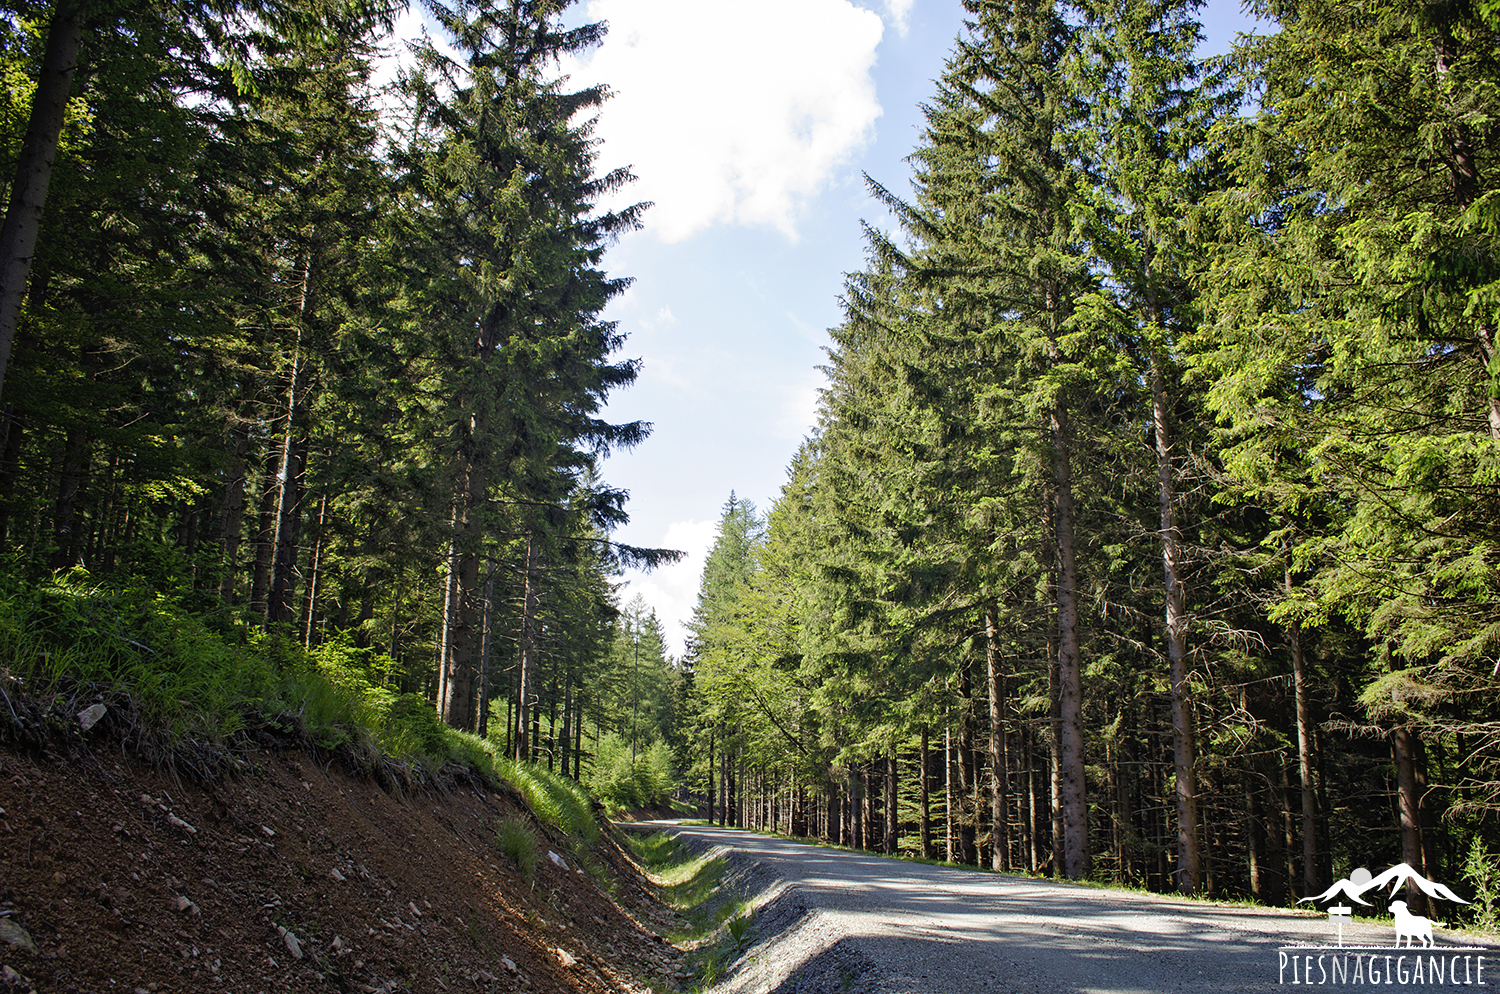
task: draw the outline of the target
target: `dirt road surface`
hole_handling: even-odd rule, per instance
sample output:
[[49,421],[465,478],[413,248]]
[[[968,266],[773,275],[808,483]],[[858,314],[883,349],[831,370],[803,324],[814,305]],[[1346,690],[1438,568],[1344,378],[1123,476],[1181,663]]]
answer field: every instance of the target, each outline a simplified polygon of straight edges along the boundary
[[[714,994],[824,994],[843,990],[868,994],[954,994],[1016,992],[1043,994],[1269,991],[1306,983],[1284,946],[1338,944],[1336,928],[1325,915],[1215,904],[920,864],[797,843],[736,830],[662,822],[656,826],[710,847],[724,847],[733,862],[752,861],[759,891],[752,945]],[[1342,928],[1347,946],[1389,946],[1395,937],[1388,919]],[[1374,954],[1380,986],[1388,991],[1424,985],[1386,984],[1386,950],[1359,952],[1344,956],[1350,974],[1362,954],[1367,969]],[[1485,949],[1485,985],[1500,982],[1500,948]],[[1442,946],[1473,945],[1463,936],[1439,934]],[[1315,960],[1309,980],[1318,985],[1320,968]],[[1404,961],[1409,980],[1413,954]]]

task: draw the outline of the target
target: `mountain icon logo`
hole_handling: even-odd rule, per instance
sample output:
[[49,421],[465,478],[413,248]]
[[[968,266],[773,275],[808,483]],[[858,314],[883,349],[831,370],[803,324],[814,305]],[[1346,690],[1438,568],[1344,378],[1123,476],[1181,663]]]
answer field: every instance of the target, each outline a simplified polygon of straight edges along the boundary
[[[1393,913],[1397,946],[1404,937],[1409,947],[1414,939],[1422,941],[1424,946],[1432,946],[1432,928],[1442,924],[1408,912],[1406,901],[1391,901],[1398,890],[1410,884],[1428,897],[1460,904],[1469,904],[1443,884],[1428,879],[1408,864],[1403,861],[1375,876],[1361,866],[1320,894],[1300,899],[1298,903],[1312,902],[1321,903],[1342,898],[1368,907],[1372,904],[1363,897],[1369,892],[1382,890],[1389,884],[1388,906]],[[1343,945],[1342,920],[1352,914],[1352,908],[1341,904],[1328,908],[1329,917],[1338,922],[1339,944]]]

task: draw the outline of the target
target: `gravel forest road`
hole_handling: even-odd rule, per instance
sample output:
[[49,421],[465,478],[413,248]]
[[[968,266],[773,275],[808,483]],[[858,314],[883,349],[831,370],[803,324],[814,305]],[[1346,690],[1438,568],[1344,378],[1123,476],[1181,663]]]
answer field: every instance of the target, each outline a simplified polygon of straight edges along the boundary
[[[714,994],[823,994],[848,990],[864,994],[964,994],[986,992],[1192,992],[1268,991],[1292,984],[1291,970],[1280,971],[1280,946],[1337,942],[1327,916],[1181,900],[1165,896],[1099,889],[901,861],[797,843],[731,829],[664,822],[650,824],[709,847],[724,847],[742,884],[759,894],[751,947]],[[1393,936],[1390,925],[1344,925],[1344,941],[1351,945],[1389,945]],[[1500,980],[1500,959],[1485,955]],[[1455,945],[1446,934],[1438,942]]]

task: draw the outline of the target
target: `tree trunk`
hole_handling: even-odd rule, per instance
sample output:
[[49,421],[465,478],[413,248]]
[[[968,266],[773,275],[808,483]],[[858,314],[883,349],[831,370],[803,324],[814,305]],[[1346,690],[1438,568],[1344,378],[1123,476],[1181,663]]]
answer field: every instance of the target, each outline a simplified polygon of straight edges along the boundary
[[535,620],[537,608],[536,571],[537,549],[534,535],[528,533],[523,586],[523,604],[519,651],[519,686],[518,707],[520,718],[518,723],[520,731],[516,745],[516,759],[521,760],[529,758],[529,743],[527,737],[527,716],[530,710],[529,690],[535,667]]
[[329,497],[326,488],[320,497],[316,531],[314,539],[304,601],[303,622],[303,643],[305,648],[311,648],[314,644],[313,634],[317,625],[317,599],[324,593],[321,589],[324,541]]
[[893,744],[887,762],[885,796],[886,814],[885,851],[887,855],[894,855],[898,852],[899,838],[899,810],[897,784],[898,761],[896,748]]
[[1058,650],[1059,796],[1063,834],[1063,874],[1069,879],[1081,879],[1088,870],[1088,831],[1082,721],[1081,657],[1079,640],[1078,593],[1074,530],[1074,505],[1071,474],[1072,436],[1066,404],[1061,395],[1053,408],[1051,426],[1053,450],[1054,495],[1058,566],[1057,601]]
[[851,794],[850,799],[852,848],[865,849],[864,790],[864,775],[862,764],[851,768]]
[[928,726],[923,724],[921,735],[919,779],[920,801],[920,822],[919,826],[921,854],[923,858],[929,859],[933,858],[930,809],[930,766],[931,758]]
[[456,678],[453,641],[456,634],[458,593],[458,529],[459,511],[455,506],[450,522],[450,541],[446,559],[448,567],[445,579],[442,621],[439,640],[437,676],[438,682],[436,698],[440,721],[448,722],[450,683]]
[[569,666],[564,673],[564,687],[563,724],[561,736],[561,758],[560,767],[563,775],[568,775],[569,765],[569,753],[572,739],[574,696],[573,698],[574,677],[573,670]]
[[304,388],[303,377],[302,339],[307,305],[308,260],[305,255],[302,264],[302,296],[292,354],[292,364],[287,386],[284,429],[281,446],[280,469],[277,481],[276,521],[266,618],[267,626],[290,620],[297,554],[297,535],[307,454],[302,428],[302,407],[299,396]]
[[1308,681],[1298,627],[1295,623],[1287,629],[1293,660],[1299,754],[1303,831],[1303,873],[1305,894],[1309,895],[1319,893],[1316,825],[1317,810],[1313,772],[1312,718],[1308,698]]
[[81,46],[83,19],[80,5],[63,0],[54,8],[29,115],[27,129],[15,167],[4,224],[0,229],[0,391],[3,386],[33,263],[52,170]]
[[80,506],[79,497],[83,490],[89,455],[88,437],[81,429],[72,428],[66,434],[61,465],[58,490],[53,511],[53,534],[54,550],[48,565],[54,570],[69,567],[76,563],[77,531],[80,523],[78,519]]
[[1281,852],[1284,863],[1284,878],[1288,895],[1293,898],[1297,897],[1297,877],[1295,865],[1295,828],[1296,822],[1292,804],[1286,757],[1278,753],[1278,793],[1281,803]]
[[0,449],[0,545],[9,538],[16,485],[20,472],[20,455],[24,431],[24,418],[10,404],[3,408],[4,442]]
[[478,699],[475,731],[482,738],[487,735],[489,702],[493,648],[493,632],[495,609],[495,580],[496,568],[494,560],[490,558],[486,560],[487,572],[483,593],[479,656],[477,669]]
[[966,658],[959,666],[959,693],[962,706],[960,717],[956,760],[959,780],[956,799],[958,808],[957,827],[958,861],[970,865],[978,865],[977,843],[978,811],[974,801],[978,778],[975,767],[973,693],[969,662]]
[[945,841],[945,862],[955,862],[955,841],[954,796],[952,780],[953,762],[951,720],[945,725],[944,738]]
[[276,480],[279,474],[279,452],[273,449],[267,453],[262,464],[261,492],[259,500],[256,539],[256,555],[252,576],[250,607],[253,613],[265,616],[267,608],[267,596],[275,537],[275,510],[278,491]]
[[1199,844],[1195,760],[1196,731],[1188,675],[1186,647],[1188,624],[1185,593],[1181,577],[1181,538],[1176,519],[1175,496],[1175,475],[1172,462],[1173,438],[1169,403],[1161,357],[1153,351],[1150,366],[1159,489],[1160,535],[1164,576],[1166,626],[1165,632],[1169,669],[1176,781],[1178,837],[1177,888],[1186,896],[1198,892],[1202,870]]
[[220,579],[219,596],[224,603],[233,604],[236,594],[239,565],[238,558],[244,519],[248,448],[249,444],[249,423],[236,416],[229,432],[230,438],[229,457],[220,514],[218,543],[223,572]]
[[1010,788],[1003,725],[1003,717],[1006,689],[1005,685],[1006,675],[1001,668],[998,625],[998,611],[995,605],[990,604],[985,607],[987,677],[989,686],[990,735],[990,751],[992,759],[992,828],[993,851],[992,868],[1005,872],[1010,870],[1009,803]]

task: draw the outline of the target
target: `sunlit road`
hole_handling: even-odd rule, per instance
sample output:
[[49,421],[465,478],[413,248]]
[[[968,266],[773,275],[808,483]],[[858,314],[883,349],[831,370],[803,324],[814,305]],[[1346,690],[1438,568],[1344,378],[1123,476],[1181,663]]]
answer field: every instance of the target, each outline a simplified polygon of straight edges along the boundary
[[[785,993],[867,989],[885,994],[963,994],[967,992],[1070,992],[1271,991],[1304,979],[1281,960],[1281,946],[1337,944],[1336,932],[1327,917],[1227,906],[925,865],[790,842],[729,829],[659,823],[673,833],[740,850],[787,884],[787,889],[758,913],[755,943],[741,969],[719,990]],[[1344,925],[1344,942],[1350,946],[1390,945],[1394,931],[1389,925]],[[1500,984],[1500,949],[1486,951],[1486,984]],[[1389,992],[1415,985],[1387,984],[1382,971],[1379,986]],[[1442,945],[1460,944],[1454,935],[1442,934]]]

